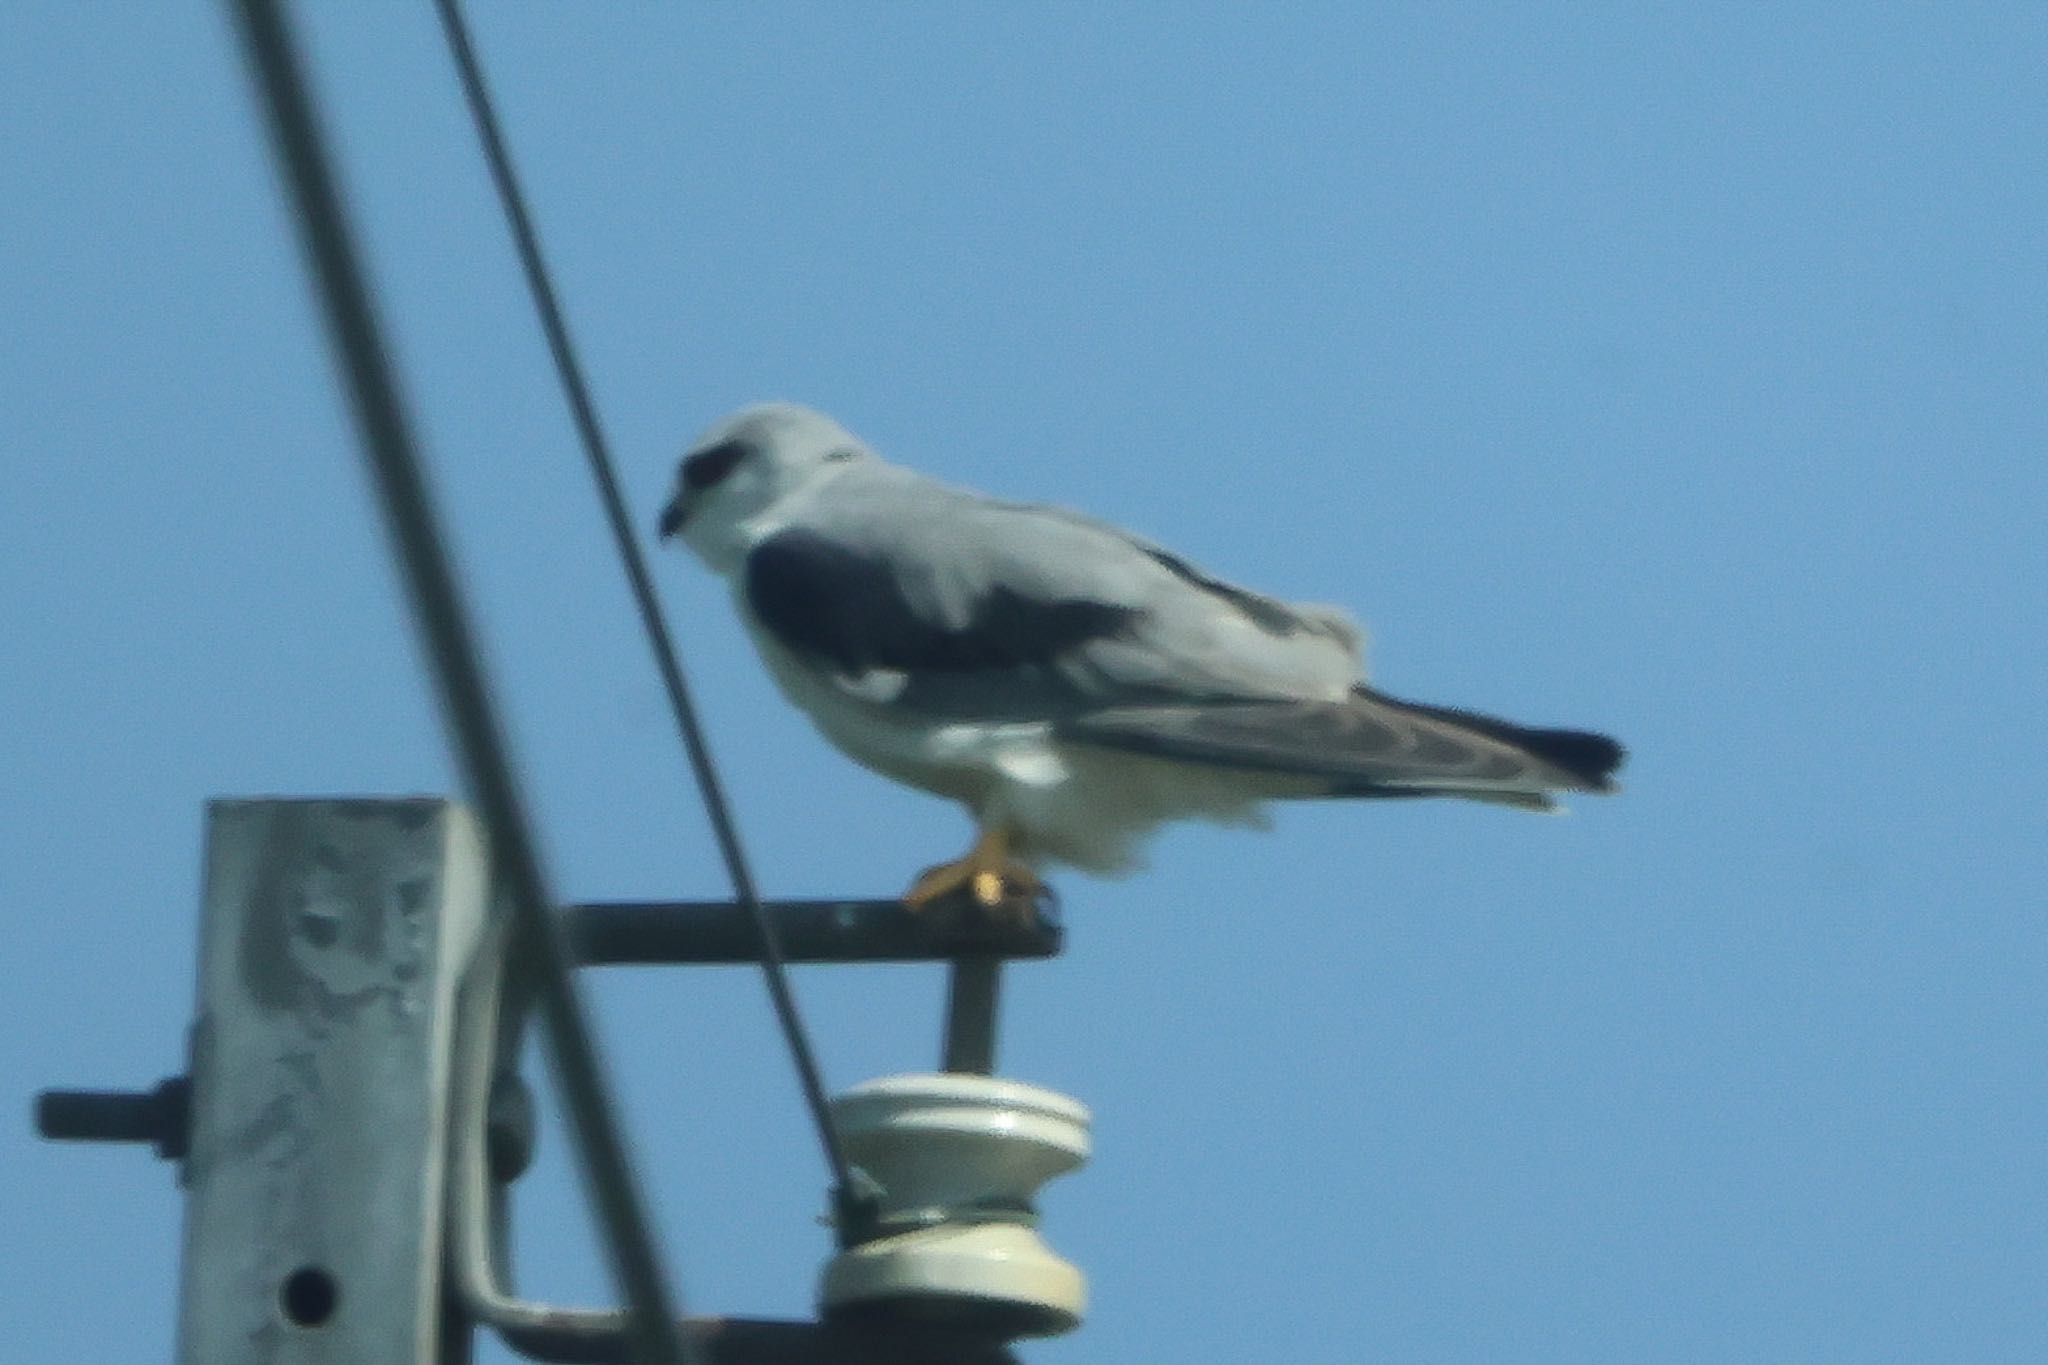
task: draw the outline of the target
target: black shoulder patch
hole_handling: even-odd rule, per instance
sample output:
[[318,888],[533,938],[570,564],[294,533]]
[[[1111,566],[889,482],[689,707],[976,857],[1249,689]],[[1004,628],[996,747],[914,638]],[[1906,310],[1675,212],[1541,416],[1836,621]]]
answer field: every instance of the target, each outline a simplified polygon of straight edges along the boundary
[[1079,645],[1122,633],[1139,614],[1135,609],[1086,599],[1039,599],[998,584],[983,593],[965,626],[952,626],[919,612],[885,560],[811,532],[787,529],[752,550],[746,564],[746,594],[754,614],[787,648],[823,658],[849,674],[879,668],[919,671],[968,672],[1046,664]]

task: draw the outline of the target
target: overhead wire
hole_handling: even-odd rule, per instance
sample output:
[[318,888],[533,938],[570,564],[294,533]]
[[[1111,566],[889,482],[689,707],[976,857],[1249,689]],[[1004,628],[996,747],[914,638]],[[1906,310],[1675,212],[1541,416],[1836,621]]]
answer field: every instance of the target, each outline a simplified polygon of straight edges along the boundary
[[675,643],[629,517],[612,455],[517,175],[459,1],[434,0],[495,187],[627,579],[736,899],[744,906],[755,925],[764,980],[833,1181],[842,1237],[860,1217],[861,1197],[831,1118],[821,1073],[795,1001],[778,935],[761,901],[716,764],[694,706]]
[[279,162],[369,468],[421,635],[431,660],[454,748],[486,827],[494,877],[508,898],[514,925],[537,971],[534,985],[554,1067],[612,1265],[629,1313],[636,1357],[660,1365],[701,1365],[702,1355],[684,1334],[598,1060],[594,1039],[574,987],[547,877],[491,701],[491,692],[439,528],[403,399],[303,73],[295,39],[279,0],[232,0],[238,29]]

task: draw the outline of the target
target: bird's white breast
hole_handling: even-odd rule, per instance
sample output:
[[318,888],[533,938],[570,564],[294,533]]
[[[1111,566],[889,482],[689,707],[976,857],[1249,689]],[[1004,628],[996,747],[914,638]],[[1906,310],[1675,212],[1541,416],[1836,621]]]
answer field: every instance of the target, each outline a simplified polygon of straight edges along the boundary
[[880,669],[849,679],[819,670],[781,645],[754,617],[741,596],[739,609],[759,654],[784,695],[812,718],[823,734],[858,763],[908,784],[983,807],[1000,786],[1011,783],[1044,784],[1062,781],[1066,775],[1049,745],[1050,726],[1042,722],[990,723],[926,717],[891,705],[908,680],[900,673]]

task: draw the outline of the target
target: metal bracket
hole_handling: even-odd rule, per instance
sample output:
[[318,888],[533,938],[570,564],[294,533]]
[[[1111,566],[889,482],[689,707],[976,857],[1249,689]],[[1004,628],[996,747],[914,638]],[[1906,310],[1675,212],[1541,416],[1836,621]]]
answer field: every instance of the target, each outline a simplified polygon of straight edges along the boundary
[[[993,914],[960,896],[914,910],[898,901],[797,900],[767,902],[785,960],[792,963],[949,962],[948,1011],[941,1050],[942,1070],[988,1076],[994,1069],[1002,963],[1007,960],[1050,959],[1062,950],[1064,939],[1056,899],[1048,893]],[[565,930],[579,966],[754,963],[759,960],[758,938],[751,918],[737,902],[603,902],[570,907]]]
[[57,1089],[41,1091],[36,1098],[35,1121],[38,1134],[46,1140],[151,1143],[160,1159],[182,1161],[189,1148],[190,1079],[184,1075],[167,1078],[150,1091],[114,1091]]
[[[174,1076],[148,1091],[48,1090],[36,1099],[37,1131],[50,1140],[148,1142],[191,1183],[183,1358],[226,1359],[200,1339],[260,1312],[259,1337],[358,1316],[364,1303],[384,1303],[376,1324],[411,1344],[432,1339],[435,1306],[384,1290],[350,1258],[348,1229],[388,1239],[388,1226],[336,1213],[332,1224],[308,1220],[321,1204],[309,1191],[284,1210],[240,1185],[261,1173],[224,1160],[226,1125],[271,1122],[262,1087],[294,1067],[319,1071],[292,1124],[309,1190],[331,1179],[325,1162],[361,1160],[349,1132],[386,1131],[352,1119],[330,1134],[314,1120],[360,1098],[350,1070],[390,1062],[392,1019],[403,1022],[405,1046],[436,1052],[418,1097],[403,1086],[374,1088],[402,1130],[420,1132],[422,1165],[372,1182],[387,1192],[445,1182],[445,1215],[413,1229],[428,1265],[441,1247],[453,1301],[527,1357],[564,1362],[628,1360],[627,1316],[621,1309],[556,1307],[517,1298],[503,1269],[511,1184],[532,1158],[532,1097],[514,1068],[525,1020],[524,962],[504,915],[481,913],[481,855],[461,811],[441,800],[215,803],[200,1006],[191,1077]],[[1065,936],[1050,898],[999,916],[962,901],[913,910],[895,900],[793,900],[768,902],[786,961],[798,963],[948,963],[950,982],[942,1055],[945,1069],[987,1075],[994,1063],[1002,963],[1056,957]],[[1002,1341],[947,1325],[864,1317],[820,1322],[702,1317],[683,1324],[714,1365],[1015,1365]],[[754,921],[733,901],[591,903],[567,908],[564,929],[578,967],[758,963]],[[236,1018],[236,1056],[223,1051],[223,1012]],[[248,1283],[277,1281],[264,1303],[248,1304]],[[321,1257],[290,1258],[308,1237],[326,1247]],[[247,1265],[263,1228],[276,1242]],[[450,1327],[440,1346],[459,1350],[460,1329]],[[350,1267],[345,1281],[326,1264],[338,1256]],[[197,1317],[198,1295],[223,1308]],[[270,976],[298,983],[281,995]],[[446,1123],[446,1148],[430,1134]]]
[[[521,1299],[511,1287],[502,1258],[509,1225],[509,1200],[502,1132],[506,1063],[517,1055],[523,1023],[515,989],[520,969],[515,948],[499,928],[481,943],[461,989],[450,1117],[449,1250],[455,1295],[469,1315],[528,1358],[559,1362],[627,1361],[626,1316],[619,1309],[559,1307]],[[1005,957],[1044,958],[1059,952],[1063,934],[1051,914],[1001,921],[941,906],[937,915],[890,901],[819,901],[769,902],[788,962],[952,962],[955,976],[945,1052],[951,1059],[992,1061],[996,974]],[[817,1322],[706,1317],[687,1319],[684,1327],[717,1365],[1016,1365],[1002,1341],[937,1325],[870,1320]],[[566,934],[581,966],[749,963],[759,960],[753,927],[742,906],[726,902],[619,902],[572,906],[567,912]]]

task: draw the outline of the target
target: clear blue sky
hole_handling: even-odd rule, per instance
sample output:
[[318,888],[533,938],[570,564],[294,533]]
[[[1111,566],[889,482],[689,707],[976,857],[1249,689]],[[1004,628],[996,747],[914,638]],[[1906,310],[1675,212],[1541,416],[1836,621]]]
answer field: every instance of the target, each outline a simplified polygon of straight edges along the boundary
[[[1080,1335],[1026,1349],[1034,1361],[2035,1361],[2048,1357],[2048,950],[2044,703],[2048,496],[2048,8],[2038,5],[619,6],[499,3],[477,30],[640,514],[650,521],[684,438],[738,402],[783,395],[831,410],[892,456],[952,480],[1121,519],[1254,586],[1352,605],[1372,626],[1375,676],[1395,692],[1616,732],[1633,747],[1627,793],[1552,821],[1470,806],[1289,808],[1272,834],[1177,830],[1133,880],[1066,879],[1069,955],[1012,974],[1005,1068],[1093,1106],[1099,1155],[1047,1199],[1048,1239],[1089,1273],[1096,1303]],[[1,1320],[20,1359],[164,1360],[174,1314],[180,1204],[169,1171],[133,1152],[45,1147],[27,1136],[27,1096],[46,1083],[145,1083],[177,1067],[191,999],[202,802],[215,794],[445,792],[452,777],[218,6],[14,4],[0,33],[0,623],[0,866]],[[560,881],[573,898],[717,894],[721,876],[600,529],[427,4],[310,6],[320,76]],[[821,1171],[755,977],[739,971],[607,977],[594,997],[665,1236],[693,1310],[805,1314],[823,1256]],[[663,583],[765,885],[777,894],[886,893],[965,841],[958,813],[854,769],[776,699],[706,575],[666,558]],[[940,980],[909,969],[806,971],[798,982],[834,1086],[931,1061]],[[605,1295],[557,1132],[521,1204],[528,1286],[565,1302]]]

